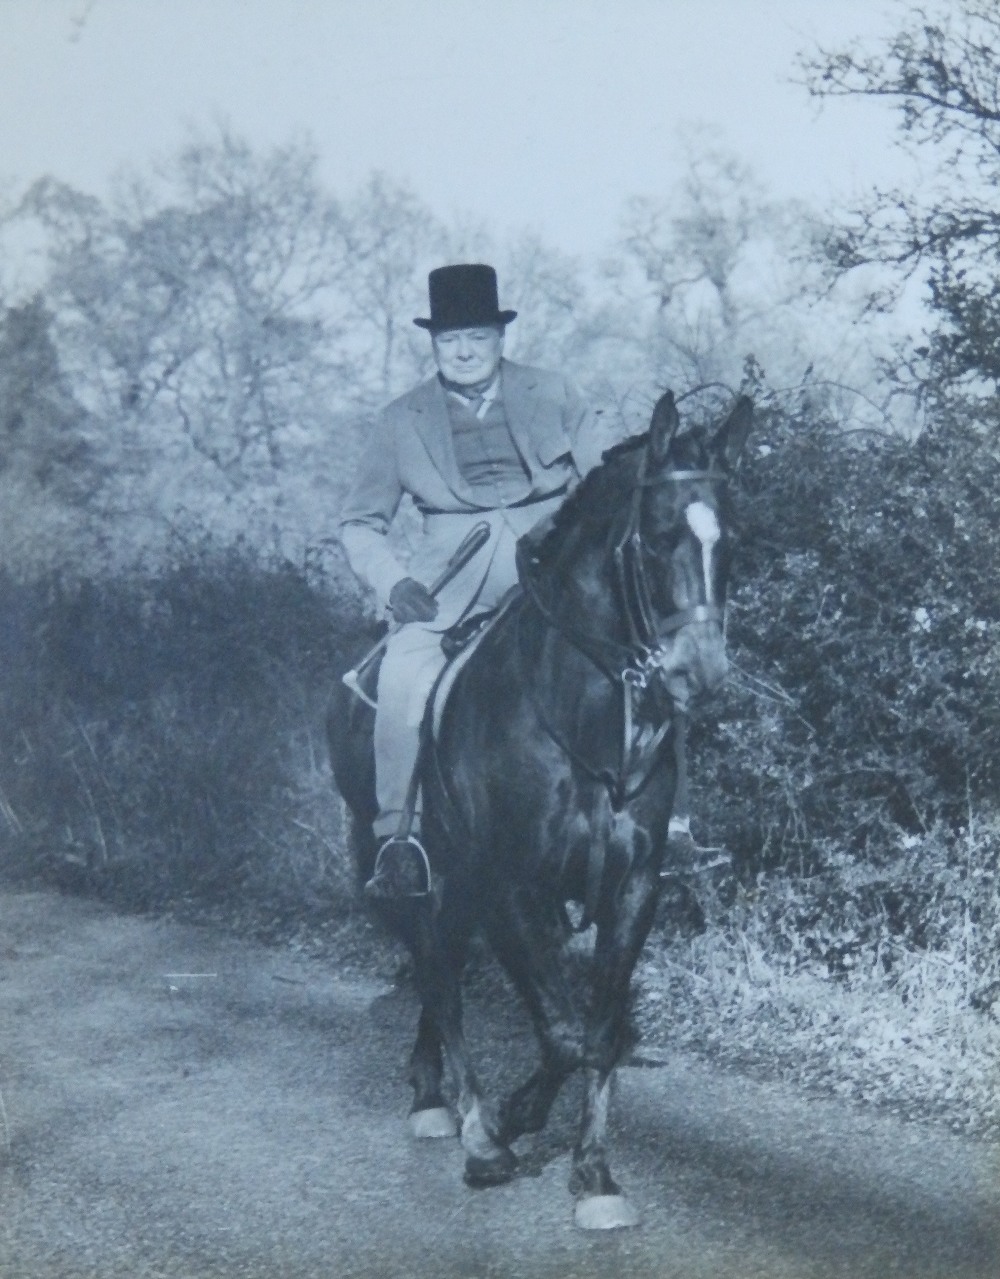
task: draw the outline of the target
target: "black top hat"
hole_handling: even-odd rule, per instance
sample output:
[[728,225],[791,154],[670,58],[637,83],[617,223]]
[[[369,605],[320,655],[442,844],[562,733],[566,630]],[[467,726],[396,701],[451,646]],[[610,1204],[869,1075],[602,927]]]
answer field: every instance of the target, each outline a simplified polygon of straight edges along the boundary
[[518,313],[512,310],[499,310],[496,272],[491,266],[480,264],[459,264],[445,266],[431,271],[428,278],[429,297],[431,314],[430,318],[416,318],[413,323],[432,332],[445,330],[508,324]]

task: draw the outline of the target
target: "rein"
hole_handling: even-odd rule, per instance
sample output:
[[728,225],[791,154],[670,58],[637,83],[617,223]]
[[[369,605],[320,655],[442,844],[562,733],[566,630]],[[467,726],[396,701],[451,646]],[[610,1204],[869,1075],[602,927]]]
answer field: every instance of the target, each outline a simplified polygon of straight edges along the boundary
[[[596,769],[554,726],[542,706],[529,672],[525,670],[526,685],[541,724],[557,744],[594,779],[607,786],[613,808],[617,810],[636,797],[650,780],[657,755],[674,721],[668,713],[638,752],[634,741],[638,696],[645,692],[668,656],[668,639],[685,626],[697,622],[724,621],[724,609],[711,603],[699,604],[658,619],[653,608],[640,525],[641,497],[644,489],[688,481],[726,482],[727,477],[723,471],[708,469],[674,470],[650,478],[647,474],[648,449],[643,455],[632,493],[627,524],[612,553],[616,581],[624,606],[630,642],[624,644],[570,623],[556,615],[541,593],[523,540],[517,547],[518,572],[527,597],[548,626],[591,661],[614,686],[621,686],[623,703],[622,742],[618,770]],[[639,780],[629,788],[628,777],[639,770]],[[674,701],[674,711],[682,709]]]

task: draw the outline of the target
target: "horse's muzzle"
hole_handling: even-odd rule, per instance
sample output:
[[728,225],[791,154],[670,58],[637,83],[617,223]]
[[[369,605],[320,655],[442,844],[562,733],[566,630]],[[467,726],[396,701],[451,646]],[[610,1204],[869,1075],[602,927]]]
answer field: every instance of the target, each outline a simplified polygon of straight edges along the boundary
[[707,700],[720,690],[727,676],[728,664],[721,628],[717,624],[699,622],[686,627],[677,634],[672,652],[661,667],[661,676],[672,699],[679,708],[686,709],[689,705]]

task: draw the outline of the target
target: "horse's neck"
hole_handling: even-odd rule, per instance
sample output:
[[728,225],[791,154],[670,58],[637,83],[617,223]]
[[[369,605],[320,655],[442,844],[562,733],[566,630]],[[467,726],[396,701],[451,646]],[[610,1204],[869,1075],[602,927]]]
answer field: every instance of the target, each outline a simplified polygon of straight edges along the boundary
[[619,643],[625,636],[626,628],[620,610],[609,530],[578,527],[568,530],[543,571],[542,591],[552,611],[568,629],[583,631],[600,638]]
[[557,598],[564,590],[577,597],[582,596],[589,598],[605,593],[610,583],[609,564],[603,547],[575,544],[571,541],[553,559],[547,571],[547,575],[553,595]]

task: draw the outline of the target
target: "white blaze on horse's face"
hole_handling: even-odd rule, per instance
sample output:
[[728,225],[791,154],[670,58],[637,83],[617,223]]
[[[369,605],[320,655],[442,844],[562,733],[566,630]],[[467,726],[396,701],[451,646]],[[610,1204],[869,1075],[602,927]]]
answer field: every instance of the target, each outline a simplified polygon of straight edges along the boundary
[[712,583],[711,560],[713,550],[720,537],[720,529],[716,513],[704,501],[694,501],[685,508],[685,518],[692,531],[701,543],[703,571],[705,584],[706,604],[714,604]]

